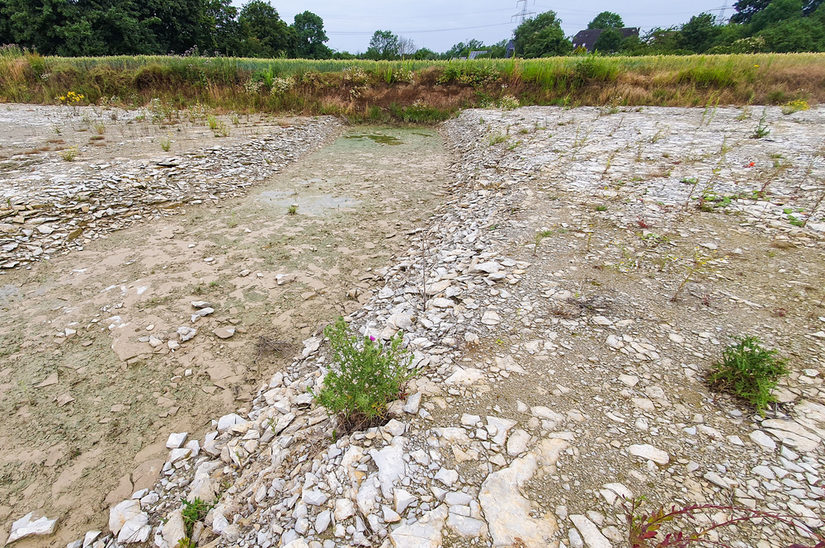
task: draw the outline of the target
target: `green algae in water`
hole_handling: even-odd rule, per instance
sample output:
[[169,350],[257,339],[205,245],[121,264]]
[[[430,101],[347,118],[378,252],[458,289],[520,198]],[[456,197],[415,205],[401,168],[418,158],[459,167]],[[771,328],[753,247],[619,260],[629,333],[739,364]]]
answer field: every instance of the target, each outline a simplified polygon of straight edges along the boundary
[[379,144],[394,145],[398,145],[402,144],[402,140],[396,137],[382,134],[357,134],[344,137],[350,139],[369,139]]

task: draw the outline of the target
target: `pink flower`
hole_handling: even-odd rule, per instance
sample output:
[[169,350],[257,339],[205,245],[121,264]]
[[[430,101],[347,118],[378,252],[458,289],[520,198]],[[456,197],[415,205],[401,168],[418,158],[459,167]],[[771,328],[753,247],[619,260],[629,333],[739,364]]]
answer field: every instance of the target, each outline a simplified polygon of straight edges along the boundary
[[369,336],[370,341],[373,342],[376,340],[375,337],[371,336]]

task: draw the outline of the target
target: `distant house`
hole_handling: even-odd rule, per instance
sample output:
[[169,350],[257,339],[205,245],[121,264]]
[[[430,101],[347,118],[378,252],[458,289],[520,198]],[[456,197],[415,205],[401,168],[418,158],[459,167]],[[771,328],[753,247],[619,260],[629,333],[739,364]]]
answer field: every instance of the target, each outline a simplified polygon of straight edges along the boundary
[[[595,45],[598,39],[605,29],[587,29],[578,32],[572,39],[574,49],[575,48],[583,47],[589,52],[594,51]],[[640,29],[636,27],[627,27],[619,29],[624,39],[632,36],[639,37]]]
[[480,56],[489,53],[489,50],[479,50],[475,51],[470,51],[469,55],[468,56],[468,60],[472,60],[475,59]]
[[515,42],[512,38],[507,44],[506,47],[506,51],[505,56],[506,58],[510,58],[514,57],[515,53]]

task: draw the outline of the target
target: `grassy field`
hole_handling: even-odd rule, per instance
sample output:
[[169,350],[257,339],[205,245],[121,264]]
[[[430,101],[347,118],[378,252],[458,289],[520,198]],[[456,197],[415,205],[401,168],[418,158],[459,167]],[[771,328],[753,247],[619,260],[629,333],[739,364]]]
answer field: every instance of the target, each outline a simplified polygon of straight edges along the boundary
[[81,58],[46,57],[8,49],[0,55],[0,101],[50,104],[63,101],[69,90],[83,96],[82,103],[104,103],[136,107],[158,102],[171,108],[183,108],[198,104],[214,109],[305,114],[339,114],[354,120],[426,123],[442,120],[462,108],[501,104],[544,105],[679,106],[781,104],[800,99],[813,104],[825,101],[825,54],[780,54],[630,57],[563,57],[527,60],[392,61],[257,59],[156,56]]

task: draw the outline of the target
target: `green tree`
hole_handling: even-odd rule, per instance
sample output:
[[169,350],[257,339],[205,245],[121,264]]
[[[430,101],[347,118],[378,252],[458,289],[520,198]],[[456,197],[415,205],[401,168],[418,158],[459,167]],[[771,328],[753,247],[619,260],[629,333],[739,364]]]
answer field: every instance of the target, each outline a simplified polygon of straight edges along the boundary
[[594,45],[594,50],[604,53],[614,53],[620,50],[624,41],[623,35],[619,29],[615,28],[606,28],[599,36]]
[[43,54],[55,54],[62,43],[64,27],[77,16],[78,8],[66,0],[1,0],[0,5],[0,10],[5,20],[6,33],[0,42],[7,43],[16,43],[27,48],[34,49]]
[[825,51],[825,5],[821,5],[818,9],[808,17],[793,17],[768,26],[754,37],[764,40],[766,50],[780,52]]
[[620,29],[624,27],[624,23],[620,15],[613,12],[605,11],[598,14],[588,25],[587,29]]
[[411,57],[416,60],[435,60],[439,58],[439,55],[435,52],[429,49],[425,48],[419,48]]
[[751,20],[751,31],[755,33],[767,28],[778,25],[779,23],[790,19],[801,18],[803,14],[803,4],[802,0],[773,0],[767,7],[754,15]]
[[329,39],[325,33],[323,21],[321,17],[309,11],[306,11],[296,15],[292,26],[295,36],[294,57],[310,59],[320,59],[332,57],[332,52],[325,44]]
[[668,28],[654,28],[646,34],[644,40],[651,54],[675,54],[692,53],[682,49],[682,39],[681,32],[673,27]]
[[704,53],[716,44],[720,35],[720,27],[715,24],[715,17],[711,14],[707,13],[703,13],[692,17],[689,22],[683,25],[681,29],[681,44],[683,48],[696,53]]
[[368,49],[365,55],[367,59],[380,60],[396,59],[399,55],[400,45],[400,40],[397,35],[388,30],[377,30],[373,35],[370,41]]
[[242,56],[272,58],[286,56],[292,47],[294,37],[292,29],[280,18],[276,9],[262,0],[253,0],[242,7],[238,19],[241,42],[240,47]]
[[738,0],[734,5],[735,13],[731,18],[731,22],[736,23],[749,23],[753,16],[757,13],[763,10],[770,4],[771,0]]
[[553,11],[547,11],[524,21],[515,31],[515,40],[516,54],[526,58],[532,58],[559,55],[563,55],[572,51],[572,43],[564,35],[561,25],[561,21]]

